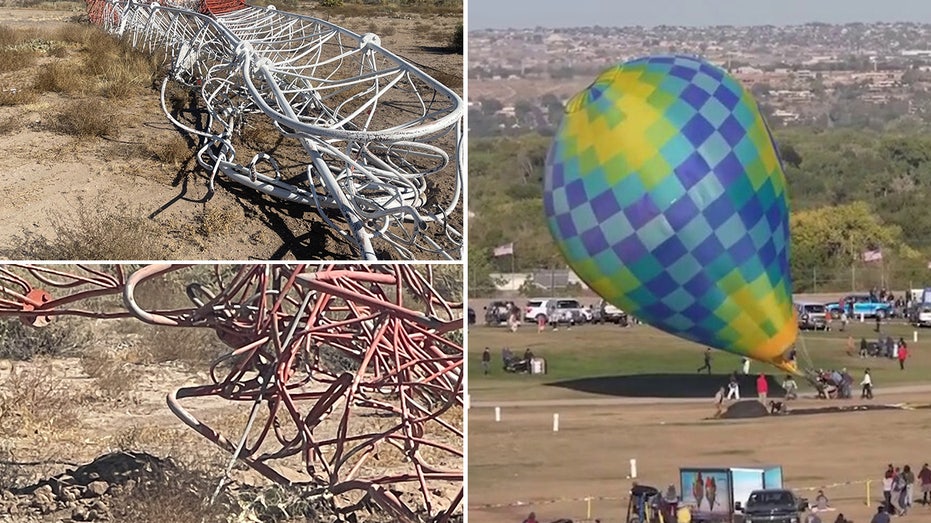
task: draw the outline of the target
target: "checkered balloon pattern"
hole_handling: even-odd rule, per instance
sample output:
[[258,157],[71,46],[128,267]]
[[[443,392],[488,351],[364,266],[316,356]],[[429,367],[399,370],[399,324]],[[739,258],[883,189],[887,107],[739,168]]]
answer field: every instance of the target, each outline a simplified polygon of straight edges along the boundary
[[552,235],[572,269],[603,298],[657,328],[707,346],[777,364],[785,363],[784,356],[799,334],[792,303],[789,261],[789,216],[785,178],[772,136],[749,91],[723,70],[695,57],[658,56],[638,59],[608,69],[567,104],[565,115],[548,154],[544,185],[544,209]]

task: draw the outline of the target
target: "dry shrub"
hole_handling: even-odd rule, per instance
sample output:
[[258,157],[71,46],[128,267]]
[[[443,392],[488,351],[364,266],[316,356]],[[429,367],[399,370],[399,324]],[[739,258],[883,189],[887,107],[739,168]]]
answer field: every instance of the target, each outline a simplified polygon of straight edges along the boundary
[[30,50],[17,50],[7,49],[5,50],[0,50],[0,73],[18,71],[34,64],[36,60],[36,53]]
[[139,523],[162,523],[168,521],[195,521],[203,523],[227,523],[231,505],[225,498],[212,505],[208,501],[216,486],[216,480],[182,468],[175,468],[170,474],[163,473],[156,479],[144,482],[136,486],[129,495],[125,496],[118,505],[111,508],[111,514],[115,521],[131,521]]
[[142,332],[138,343],[126,357],[132,361],[142,364],[155,364],[167,362],[181,362],[197,370],[202,370],[213,360],[227,349],[212,330],[201,328],[179,327],[155,327],[147,326],[146,330]]
[[58,121],[56,123],[56,130],[62,133],[83,138],[110,136],[117,134],[119,129],[119,120],[113,109],[112,105],[96,99],[89,100],[73,100],[66,103],[60,112]]
[[13,106],[29,104],[35,102],[37,98],[36,92],[30,89],[17,89],[13,90],[4,90],[0,91],[0,106]]
[[77,211],[70,215],[53,215],[51,219],[53,234],[51,238],[25,230],[23,236],[13,236],[12,247],[4,252],[10,259],[76,260],[139,260],[170,259],[174,252],[165,230],[156,222],[147,217],[147,211],[138,205],[130,205],[123,202],[112,202],[108,209],[97,205],[84,205],[79,203]]
[[242,126],[240,133],[243,144],[257,151],[268,151],[272,150],[279,144],[283,137],[277,128],[267,119],[255,119]]
[[83,46],[88,44],[94,38],[98,38],[102,36],[102,32],[95,26],[78,24],[67,24],[59,29],[56,36],[59,41],[78,44]]
[[63,62],[54,62],[40,69],[34,81],[34,88],[40,92],[55,92],[69,94],[77,93],[82,91],[86,85],[87,79],[84,72],[77,65]]
[[119,401],[123,400],[128,393],[132,392],[141,374],[140,370],[122,360],[120,354],[102,349],[95,349],[82,352],[80,360],[82,369],[88,376],[94,380],[97,390],[107,398]]
[[8,377],[0,383],[0,434],[7,437],[35,433],[58,427],[66,427],[77,422],[78,400],[73,391],[57,376],[42,368],[42,363],[37,361],[35,366],[28,368],[21,365],[14,365]]
[[59,317],[53,320],[50,324],[40,327],[29,326],[17,319],[4,320],[0,321],[0,358],[27,361],[39,356],[63,356],[72,354],[75,349],[86,344],[90,338],[89,332],[71,319],[64,319]]
[[84,69],[88,74],[100,78],[101,94],[109,98],[124,97],[137,89],[151,86],[159,70],[160,57],[134,49],[128,42],[101,33],[101,35],[89,40],[85,46],[86,55],[84,62]]
[[18,131],[22,129],[22,125],[19,119],[15,116],[10,116],[12,117],[0,118],[0,136],[11,134]]
[[198,232],[202,235],[207,238],[218,236],[224,236],[240,229],[244,221],[244,217],[241,211],[234,208],[226,206],[208,206],[205,204],[198,218]]
[[154,143],[150,144],[148,148],[150,153],[155,160],[167,165],[177,168],[181,166],[186,160],[192,156],[192,152],[186,140],[180,134],[173,134]]

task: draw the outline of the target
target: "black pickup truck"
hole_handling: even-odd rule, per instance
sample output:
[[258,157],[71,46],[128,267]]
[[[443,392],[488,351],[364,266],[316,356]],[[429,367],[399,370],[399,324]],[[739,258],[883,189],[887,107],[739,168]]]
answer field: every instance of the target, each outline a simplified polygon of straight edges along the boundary
[[802,523],[803,515],[808,507],[808,502],[797,497],[792,491],[784,489],[766,489],[751,492],[745,506],[741,507],[739,502],[735,507],[738,512],[742,512],[744,523]]

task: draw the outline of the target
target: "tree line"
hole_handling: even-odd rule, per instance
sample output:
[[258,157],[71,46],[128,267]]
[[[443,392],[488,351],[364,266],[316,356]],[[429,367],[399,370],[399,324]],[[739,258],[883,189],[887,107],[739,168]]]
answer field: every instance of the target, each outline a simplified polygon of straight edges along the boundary
[[[861,289],[882,284],[895,289],[931,281],[931,162],[931,136],[918,126],[883,132],[845,128],[821,129],[795,127],[774,131],[788,182],[791,213],[791,264],[796,292]],[[470,227],[469,274],[470,289],[479,293],[492,287],[491,272],[565,267],[546,226],[542,206],[542,182],[544,162],[552,137],[532,133],[519,136],[472,139],[469,146]],[[879,263],[864,263],[860,257],[865,250],[881,250],[884,259]],[[493,257],[494,247],[514,242],[514,257]]]

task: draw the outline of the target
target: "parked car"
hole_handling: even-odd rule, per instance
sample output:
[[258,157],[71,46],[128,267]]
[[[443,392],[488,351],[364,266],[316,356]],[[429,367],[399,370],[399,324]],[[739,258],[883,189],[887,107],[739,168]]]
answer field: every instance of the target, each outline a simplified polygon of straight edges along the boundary
[[[892,306],[889,302],[881,301],[867,294],[848,295],[843,299],[848,315],[852,318],[858,318],[861,314],[865,317],[870,318],[878,317],[881,319],[891,316]],[[825,305],[834,318],[840,317],[841,311],[839,302],[833,302]]]
[[794,304],[797,314],[798,327],[802,330],[827,330],[827,309],[824,304],[811,302],[798,302]]
[[628,314],[619,308],[604,300],[602,300],[598,307],[601,312],[601,317],[603,321],[613,323],[624,326],[628,325],[629,319]]
[[509,317],[509,304],[512,302],[500,301],[494,301],[485,307],[485,315],[484,320],[486,325],[493,326],[500,325],[507,322]]
[[572,299],[554,298],[536,298],[528,301],[524,314],[524,321],[534,323],[542,316],[547,323],[580,323],[584,322],[584,315],[581,304],[576,300]]
[[918,327],[924,327],[931,326],[931,304],[918,304],[917,306],[912,308],[911,313],[909,318],[909,322]]

